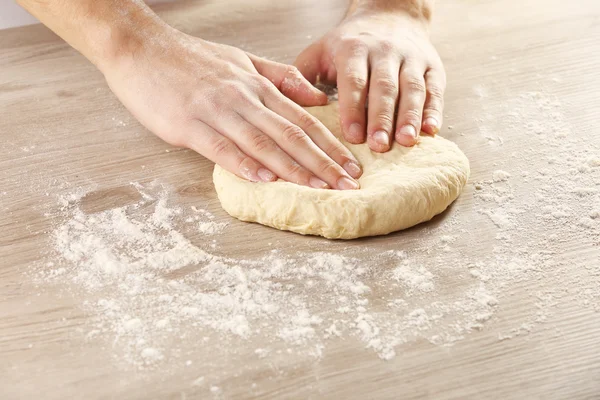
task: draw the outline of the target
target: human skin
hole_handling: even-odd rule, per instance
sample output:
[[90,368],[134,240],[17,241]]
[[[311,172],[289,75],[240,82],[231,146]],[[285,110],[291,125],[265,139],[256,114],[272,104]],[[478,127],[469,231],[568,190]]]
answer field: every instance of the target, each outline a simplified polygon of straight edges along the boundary
[[[299,55],[295,64],[309,81],[337,82],[342,130],[346,140],[355,144],[367,142],[373,151],[384,152],[389,150],[394,138],[400,145],[411,146],[416,143],[420,132],[433,135],[439,132],[442,122],[443,98],[446,82],[444,67],[429,39],[428,30],[433,9],[433,0],[354,0],[345,18],[340,25],[310,46]],[[368,110],[364,107],[368,99]]]
[[[233,47],[210,42],[187,35],[167,25],[140,0],[17,0],[20,4],[97,66],[118,98],[143,125],[170,144],[190,148],[239,176],[252,181],[273,181],[279,178],[309,187],[348,190],[360,188],[356,180],[362,173],[362,169],[352,154],[317,120],[300,107],[324,105],[328,99],[308,81],[316,79],[319,68],[301,68],[308,80],[295,67],[266,60]],[[382,21],[400,33],[419,31],[414,37],[422,40],[421,27],[425,33],[425,21],[413,5],[424,0],[372,1],[353,1],[345,21],[327,36],[300,55],[304,61],[314,54],[315,65],[326,65],[322,60],[335,53],[348,55],[345,62],[340,56],[335,60],[358,69],[348,74],[338,74],[341,109],[345,136],[352,142],[365,141],[350,128],[352,119],[360,123],[360,106],[364,112],[364,102],[349,101],[361,89],[356,77],[362,74],[355,52],[337,49],[368,48],[368,54],[375,54],[376,47],[397,46],[401,41],[389,42],[380,28],[374,40],[361,32],[365,26],[374,28]],[[373,144],[380,135],[374,133],[369,136],[369,143],[375,151],[384,151],[388,149]],[[378,97],[382,88],[372,83],[368,90]],[[400,22],[407,24],[409,29],[397,29],[393,25]],[[385,120],[381,111],[377,111],[374,121]],[[416,140],[411,141],[397,140],[401,144],[412,145]],[[379,125],[369,123],[369,130]],[[388,60],[391,72],[394,62]]]

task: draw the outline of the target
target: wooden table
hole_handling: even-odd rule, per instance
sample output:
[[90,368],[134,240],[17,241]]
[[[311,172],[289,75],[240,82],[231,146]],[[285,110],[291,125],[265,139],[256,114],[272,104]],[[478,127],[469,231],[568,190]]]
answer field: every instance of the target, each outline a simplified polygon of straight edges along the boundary
[[[0,31],[0,372],[0,399],[124,398],[399,398],[600,399],[600,225],[594,207],[599,206],[600,172],[595,155],[600,156],[598,128],[600,96],[600,4],[595,0],[543,0],[469,1],[440,2],[432,34],[448,73],[444,136],[456,142],[471,160],[472,176],[464,193],[448,212],[425,225],[384,237],[345,242],[330,242],[230,220],[220,208],[211,183],[212,164],[190,151],[173,149],[142,128],[111,94],[102,77],[86,60],[41,25]],[[220,233],[209,237],[191,229],[182,231],[191,244],[219,257],[254,260],[253,269],[274,249],[288,257],[321,252],[351,257],[367,271],[362,282],[371,289],[361,301],[384,330],[396,325],[395,357],[384,362],[361,338],[365,331],[352,321],[341,322],[342,336],[325,339],[325,322],[316,324],[316,337],[300,345],[255,332],[246,339],[202,326],[180,324],[177,332],[162,336],[163,358],[150,365],[125,361],[123,339],[112,328],[93,336],[102,313],[88,304],[99,297],[114,295],[109,287],[93,293],[73,280],[68,265],[64,278],[48,279],[61,260],[52,241],[57,229],[69,219],[72,208],[59,201],[74,193],[86,194],[77,205],[86,216],[139,202],[142,196],[131,182],[168,188],[169,204],[187,211],[172,218],[179,224],[195,205],[229,225]],[[283,62],[292,62],[298,52],[342,18],[346,2],[284,2],[204,1],[163,5],[156,9],[172,25],[196,36],[242,47],[248,51]],[[339,297],[320,287],[324,273],[296,283],[295,289],[314,315],[328,319]],[[376,255],[391,250],[403,250],[410,270],[434,280],[435,290],[390,275],[404,256]],[[184,279],[196,271],[185,268],[164,279]],[[447,307],[444,320],[435,321],[429,309]],[[417,304],[433,318],[420,325]],[[153,315],[153,309],[138,309],[143,316]],[[399,298],[398,307],[389,304]]]

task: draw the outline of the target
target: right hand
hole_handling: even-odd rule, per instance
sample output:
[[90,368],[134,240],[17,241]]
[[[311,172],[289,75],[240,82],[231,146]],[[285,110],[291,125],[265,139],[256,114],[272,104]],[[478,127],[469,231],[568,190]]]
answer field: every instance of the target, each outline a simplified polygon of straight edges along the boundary
[[299,105],[310,106],[327,104],[327,97],[311,85],[294,67],[262,59],[230,46],[216,44],[192,37],[175,30],[168,30],[148,39],[140,39],[136,48],[122,56],[108,68],[101,68],[112,91],[142,124],[170,144],[191,148],[234,174],[247,180],[267,182],[279,179],[315,188],[355,189],[359,187],[356,180],[362,172],[357,160],[322,124]]

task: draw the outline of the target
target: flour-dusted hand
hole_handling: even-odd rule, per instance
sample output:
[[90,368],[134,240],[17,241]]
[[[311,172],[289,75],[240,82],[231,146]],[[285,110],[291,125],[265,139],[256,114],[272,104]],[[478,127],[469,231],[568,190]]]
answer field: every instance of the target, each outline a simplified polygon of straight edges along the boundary
[[112,67],[104,69],[106,78],[112,90],[139,121],[163,139],[173,145],[189,147],[237,175],[252,181],[274,181],[279,177],[287,181],[317,188],[354,189],[359,187],[353,178],[360,176],[361,170],[353,155],[318,121],[295,102],[305,105],[318,105],[327,103],[327,97],[305,80],[295,67],[268,61],[232,47],[204,41],[173,30],[169,34],[162,33],[161,40],[145,44]]
[[357,189],[361,168],[352,154],[316,119],[299,106],[325,105],[327,97],[315,88],[293,67],[259,58],[232,47],[208,42],[177,31],[158,18],[141,0],[108,1],[86,0],[67,0],[51,2],[32,0],[17,0],[28,10],[83,54],[103,72],[109,85],[115,94],[143,125],[171,144],[189,147],[235,174],[248,180],[268,182],[280,179],[316,188]]
[[[373,151],[384,152],[389,150],[393,139],[405,146],[414,146],[421,131],[432,135],[438,132],[442,123],[443,97],[446,83],[445,72],[441,61],[428,36],[428,27],[431,10],[430,0],[375,0],[365,1],[355,0],[346,18],[339,26],[301,53],[295,63],[307,79],[313,82],[319,79],[326,82],[337,82],[340,107],[340,118],[344,136],[350,143],[362,143],[366,140]],[[368,113],[365,107],[368,103]]]

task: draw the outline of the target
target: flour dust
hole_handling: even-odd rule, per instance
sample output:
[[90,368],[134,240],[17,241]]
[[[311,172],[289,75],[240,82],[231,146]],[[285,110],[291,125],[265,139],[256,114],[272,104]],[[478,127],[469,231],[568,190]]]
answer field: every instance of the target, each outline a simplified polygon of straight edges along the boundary
[[[482,322],[492,315],[497,301],[484,282],[469,274],[462,297],[446,299],[436,289],[444,289],[443,275],[453,269],[467,271],[461,261],[438,274],[425,267],[425,257],[414,258],[405,252],[395,250],[352,257],[326,252],[286,255],[277,250],[269,251],[260,259],[248,260],[217,256],[195,245],[181,233],[182,227],[195,229],[203,235],[221,232],[225,227],[206,210],[193,207],[187,210],[168,203],[169,192],[159,185],[147,187],[136,185],[142,200],[127,206],[91,214],[83,213],[77,195],[63,201],[63,211],[67,217],[65,223],[55,229],[53,238],[56,254],[50,268],[40,273],[44,280],[68,281],[85,292],[87,299],[82,306],[97,318],[87,334],[90,339],[109,336],[120,345],[127,361],[140,367],[147,367],[171,358],[179,351],[166,346],[172,336],[180,334],[190,327],[197,331],[246,338],[263,337],[268,341],[257,353],[263,357],[271,351],[266,344],[283,342],[297,352],[320,356],[328,341],[336,337],[353,336],[384,359],[394,358],[396,346],[419,337],[438,343],[451,343],[473,329],[479,329]],[[372,307],[371,302],[381,303],[383,297],[373,298],[374,293],[385,293],[385,304]],[[394,266],[387,270],[377,267],[384,264]]]
[[[474,211],[461,210],[461,201],[439,225],[427,229],[430,240],[411,252],[393,249],[382,253],[368,248],[342,255],[335,252],[304,253],[268,248],[257,259],[218,256],[219,238],[228,235],[228,225],[217,221],[207,209],[181,207],[170,188],[157,184],[134,186],[141,200],[125,206],[88,214],[81,208],[82,193],[60,198],[63,221],[52,233],[53,254],[37,274],[40,285],[58,284],[85,299],[80,306],[92,317],[84,332],[88,340],[110,342],[116,357],[137,368],[163,368],[174,363],[190,363],[187,350],[191,346],[209,345],[214,356],[227,353],[234,345],[255,347],[256,358],[269,362],[272,357],[300,354],[320,358],[336,340],[351,339],[386,361],[395,357],[398,346],[424,339],[437,346],[449,346],[490,323],[519,283],[536,281],[538,289],[526,294],[530,299],[530,310],[508,330],[499,333],[498,341],[526,334],[546,322],[561,295],[555,287],[570,286],[582,307],[600,307],[600,273],[597,265],[573,265],[573,261],[561,255],[561,244],[578,239],[584,247],[598,246],[600,237],[600,151],[571,133],[559,102],[540,92],[518,94],[499,112],[510,129],[520,129],[535,137],[535,146],[513,151],[489,176],[474,180],[463,196],[474,197]],[[478,124],[491,152],[512,146],[500,136],[486,133],[496,114],[483,112]],[[476,248],[484,231],[493,236],[493,246],[487,251],[463,252],[465,240]],[[517,168],[542,153],[546,164],[534,170]],[[557,286],[571,268],[578,268],[576,278]]]

